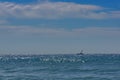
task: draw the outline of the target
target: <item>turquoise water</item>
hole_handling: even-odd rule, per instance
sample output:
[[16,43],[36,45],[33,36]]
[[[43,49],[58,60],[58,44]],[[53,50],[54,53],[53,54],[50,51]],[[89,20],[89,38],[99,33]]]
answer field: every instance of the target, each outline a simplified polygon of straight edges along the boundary
[[15,56],[6,55],[8,56],[0,56],[0,80],[120,80],[120,55],[116,54],[108,54],[110,55],[104,54],[94,54],[90,55],[86,54],[81,56],[79,55],[73,55],[69,54],[71,55],[29,55],[19,56],[21,55]]

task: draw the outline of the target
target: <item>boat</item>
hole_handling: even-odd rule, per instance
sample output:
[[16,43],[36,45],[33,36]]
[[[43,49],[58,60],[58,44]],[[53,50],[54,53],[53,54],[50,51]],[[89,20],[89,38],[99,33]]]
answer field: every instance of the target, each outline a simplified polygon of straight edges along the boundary
[[83,50],[81,50],[79,54],[78,52],[77,55],[84,55]]

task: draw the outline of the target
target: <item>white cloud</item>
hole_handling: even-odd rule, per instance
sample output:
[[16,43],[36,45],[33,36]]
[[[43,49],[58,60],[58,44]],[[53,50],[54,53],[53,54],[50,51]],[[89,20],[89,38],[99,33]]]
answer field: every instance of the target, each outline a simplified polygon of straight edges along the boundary
[[120,28],[118,27],[87,27],[89,28],[75,29],[73,30],[75,33],[84,35],[85,36],[113,36],[111,37],[115,36],[119,36],[120,34]]
[[120,15],[120,11],[113,11],[105,12],[101,10],[104,10],[104,8],[99,6],[93,5],[78,4],[74,3],[62,2],[46,2],[35,4],[28,4],[24,5],[22,4],[18,4],[7,2],[3,2],[5,3],[0,3],[0,17],[9,17],[26,18],[41,18],[48,19],[65,18],[91,18],[95,19],[112,18],[120,18],[119,13]]
[[120,28],[118,27],[113,28],[105,27],[91,27],[83,28],[73,29],[69,30],[61,28],[58,29],[54,28],[40,28],[24,26],[0,26],[0,34],[4,34],[3,35],[7,33],[7,34],[11,34],[14,35],[12,34],[19,35],[17,34],[24,35],[31,35],[46,36],[53,36],[57,37],[55,36],[61,37],[59,36],[64,37],[76,37],[87,36],[91,37],[89,36],[95,36],[93,37],[98,36],[113,36],[111,37],[115,36],[113,37],[117,36],[117,38],[120,34]]
[[0,20],[0,24],[3,24],[8,23],[6,20]]
[[38,28],[34,27],[22,26],[0,26],[0,34],[4,34],[2,35],[6,34],[10,34],[15,35],[13,34],[18,35],[33,35],[46,36],[69,36],[75,34],[73,32],[60,28],[59,29],[53,28]]

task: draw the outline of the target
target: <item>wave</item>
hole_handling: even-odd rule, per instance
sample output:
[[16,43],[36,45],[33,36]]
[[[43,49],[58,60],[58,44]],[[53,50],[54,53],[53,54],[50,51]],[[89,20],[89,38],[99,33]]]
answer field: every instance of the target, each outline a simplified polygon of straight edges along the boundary
[[11,55],[5,56],[0,56],[0,62],[17,62],[15,63],[20,62],[27,62],[31,63],[29,62],[42,63],[99,63],[97,64],[102,63],[108,63],[109,65],[109,61],[111,64],[111,61],[115,63],[120,63],[119,60],[120,62],[120,55],[116,55],[112,54],[114,55],[84,55],[80,56],[76,55],[33,55],[19,56],[21,55],[17,56],[12,55],[11,57]]
[[23,55],[14,55],[0,56],[0,80],[9,80],[7,79],[16,80],[23,80],[21,79],[28,80],[112,80],[117,79],[115,80],[120,80],[119,73],[120,75],[120,55],[113,55],[115,54],[109,55],[92,55],[86,54],[81,56],[75,55],[27,55],[21,56]]

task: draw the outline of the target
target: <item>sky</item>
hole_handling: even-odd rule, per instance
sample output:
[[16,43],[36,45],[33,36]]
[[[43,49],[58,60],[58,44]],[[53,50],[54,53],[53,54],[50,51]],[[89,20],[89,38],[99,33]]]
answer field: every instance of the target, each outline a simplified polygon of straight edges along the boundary
[[120,53],[120,0],[0,0],[0,54],[68,54],[72,53],[75,54],[80,52],[80,50],[84,50],[84,53],[89,53],[87,54],[96,53]]

